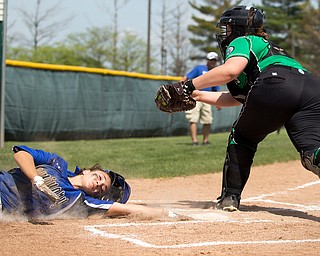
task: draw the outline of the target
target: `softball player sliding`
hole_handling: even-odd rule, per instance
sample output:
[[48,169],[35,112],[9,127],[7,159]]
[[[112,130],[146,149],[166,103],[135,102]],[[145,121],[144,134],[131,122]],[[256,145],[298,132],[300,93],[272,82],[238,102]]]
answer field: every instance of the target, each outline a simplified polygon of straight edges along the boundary
[[176,217],[177,215],[170,211],[158,208],[151,208],[139,205],[125,204],[128,200],[131,192],[130,186],[121,175],[109,170],[104,170],[97,164],[90,168],[81,169],[77,167],[74,173],[68,170],[68,163],[62,158],[56,154],[43,151],[24,146],[13,146],[14,158],[19,167],[7,171],[0,171],[0,200],[1,204],[0,212],[9,213],[17,213],[22,214],[30,218],[36,218],[45,216],[56,217],[64,213],[78,217],[86,217],[100,212],[103,216],[112,216],[127,215],[133,213],[139,213],[143,215],[159,217]]

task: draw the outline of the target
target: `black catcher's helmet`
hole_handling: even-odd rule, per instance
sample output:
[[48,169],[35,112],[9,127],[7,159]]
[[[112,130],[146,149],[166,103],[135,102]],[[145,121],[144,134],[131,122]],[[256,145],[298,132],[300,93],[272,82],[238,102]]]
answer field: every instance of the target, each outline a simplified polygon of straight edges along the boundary
[[[225,51],[227,47],[235,38],[249,34],[254,34],[255,30],[263,26],[264,20],[264,16],[263,11],[249,6],[236,6],[238,7],[233,7],[224,12],[221,17],[217,25],[221,30],[221,33],[216,35],[218,41],[222,56],[225,57]],[[232,33],[227,36],[227,25],[231,26]]]
[[111,180],[111,186],[110,188],[105,195],[100,198],[102,200],[118,202],[123,204],[127,202],[129,198],[131,193],[131,189],[129,185],[125,180],[123,176],[119,174],[109,170],[105,170],[108,174]]

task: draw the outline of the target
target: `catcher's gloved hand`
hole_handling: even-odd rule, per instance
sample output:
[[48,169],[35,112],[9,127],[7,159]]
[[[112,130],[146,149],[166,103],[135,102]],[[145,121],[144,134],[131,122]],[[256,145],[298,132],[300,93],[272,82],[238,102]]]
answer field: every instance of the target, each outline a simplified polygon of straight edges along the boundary
[[182,81],[172,84],[159,86],[161,87],[158,90],[155,98],[155,102],[158,109],[162,111],[171,113],[174,112],[178,112],[185,111],[193,109],[196,105],[196,101],[190,96],[195,88],[191,80],[187,80],[189,81],[183,82]]
[[44,182],[44,179],[40,176],[35,176],[33,180],[33,183],[37,189],[47,195],[53,202],[57,202],[59,200],[59,196],[54,193]]

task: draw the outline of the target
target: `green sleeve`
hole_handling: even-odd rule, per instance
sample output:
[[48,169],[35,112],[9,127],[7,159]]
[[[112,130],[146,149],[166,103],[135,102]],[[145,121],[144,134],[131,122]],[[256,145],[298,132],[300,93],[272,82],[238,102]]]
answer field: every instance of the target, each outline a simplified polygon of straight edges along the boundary
[[231,42],[226,51],[226,60],[232,57],[244,57],[250,60],[250,44],[249,40],[245,37],[240,37],[238,38],[237,38]]

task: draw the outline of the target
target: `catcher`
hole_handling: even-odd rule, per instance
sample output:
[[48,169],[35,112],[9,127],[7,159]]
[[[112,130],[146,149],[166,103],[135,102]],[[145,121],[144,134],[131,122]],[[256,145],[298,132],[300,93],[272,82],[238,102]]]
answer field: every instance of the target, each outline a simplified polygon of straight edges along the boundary
[[[247,6],[236,6],[224,12],[217,25],[222,31],[216,36],[225,63],[194,79],[160,87],[155,100],[159,109],[168,112],[183,111],[193,106],[193,100],[204,102],[215,106],[228,107],[242,105],[240,115],[233,125],[229,138],[223,172],[222,191],[215,208],[230,211],[234,211],[239,208],[241,195],[249,177],[252,163],[259,143],[269,134],[284,126],[292,143],[300,154],[302,165],[308,170],[320,177],[320,81],[284,50],[268,40],[268,36],[264,28],[264,15],[262,10]],[[226,83],[229,91],[213,92],[198,91],[199,89]]]
[[0,171],[0,212],[12,214],[16,213],[24,215],[31,219],[47,216],[53,218],[65,213],[69,216],[82,217],[87,217],[93,214],[100,214],[106,217],[126,215],[134,213],[154,217],[177,217],[173,212],[158,208],[151,208],[139,205],[125,204],[128,200],[131,193],[131,189],[129,185],[121,175],[109,170],[104,170],[97,164],[90,168],[76,168],[75,172],[68,171],[68,162],[56,154],[23,146],[13,146],[14,159],[19,167],[6,171]]

